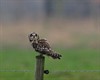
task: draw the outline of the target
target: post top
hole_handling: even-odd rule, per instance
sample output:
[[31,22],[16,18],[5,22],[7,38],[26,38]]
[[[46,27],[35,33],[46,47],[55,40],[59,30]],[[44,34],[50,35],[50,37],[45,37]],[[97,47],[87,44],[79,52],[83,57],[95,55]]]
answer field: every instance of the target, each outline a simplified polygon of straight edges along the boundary
[[43,55],[39,55],[35,57],[38,59],[44,59],[45,57]]

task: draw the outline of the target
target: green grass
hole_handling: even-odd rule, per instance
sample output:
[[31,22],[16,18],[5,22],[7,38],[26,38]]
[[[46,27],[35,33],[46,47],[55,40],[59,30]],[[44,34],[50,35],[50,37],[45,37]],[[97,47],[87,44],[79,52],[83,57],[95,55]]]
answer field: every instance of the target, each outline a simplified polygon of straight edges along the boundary
[[[62,56],[63,56],[61,60],[54,60],[51,58],[46,57],[45,65],[45,69],[48,69],[50,72],[50,74],[44,76],[44,80],[100,80],[100,72],[84,72],[86,71],[80,72],[65,72],[68,70],[87,70],[85,71],[92,70],[100,70],[100,50],[98,49],[88,48],[84,48],[80,47],[82,48],[69,48],[71,49],[63,48],[56,48],[55,50],[62,54]],[[1,71],[0,74],[0,80],[34,80],[35,64],[35,57],[38,53],[35,52],[31,49],[27,49],[11,47],[4,47],[2,51],[0,53],[1,58],[0,61],[0,70],[10,70],[5,72]],[[9,71],[11,70],[32,70],[28,72],[16,71]]]

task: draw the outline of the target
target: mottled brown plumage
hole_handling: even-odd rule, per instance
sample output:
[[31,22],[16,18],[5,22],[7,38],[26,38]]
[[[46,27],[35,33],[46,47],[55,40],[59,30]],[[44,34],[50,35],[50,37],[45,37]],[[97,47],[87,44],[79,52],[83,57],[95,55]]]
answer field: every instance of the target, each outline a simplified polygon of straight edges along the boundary
[[32,46],[35,50],[35,51],[40,53],[40,55],[46,55],[52,57],[54,59],[60,59],[60,57],[63,57],[61,55],[53,51],[50,46],[46,39],[40,39],[38,34],[37,34],[34,32],[30,34],[29,37],[29,41],[31,42]]

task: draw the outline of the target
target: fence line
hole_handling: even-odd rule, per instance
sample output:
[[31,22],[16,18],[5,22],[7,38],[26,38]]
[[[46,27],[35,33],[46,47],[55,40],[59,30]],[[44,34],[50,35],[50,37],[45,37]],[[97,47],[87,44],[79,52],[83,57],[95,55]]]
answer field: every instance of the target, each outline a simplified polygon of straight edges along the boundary
[[[62,72],[60,73],[69,72],[100,72],[100,70],[66,70],[64,71],[52,71],[49,73],[59,73]],[[0,70],[0,72],[34,72],[34,70]]]

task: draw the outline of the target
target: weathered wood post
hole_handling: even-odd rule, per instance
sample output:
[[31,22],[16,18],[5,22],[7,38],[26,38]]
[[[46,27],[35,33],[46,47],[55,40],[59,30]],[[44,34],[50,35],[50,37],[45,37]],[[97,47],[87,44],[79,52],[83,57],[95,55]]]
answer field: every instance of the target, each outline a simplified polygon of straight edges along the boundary
[[35,80],[43,80],[44,71],[44,67],[45,57],[41,55],[37,56],[36,57],[36,69],[35,76]]

